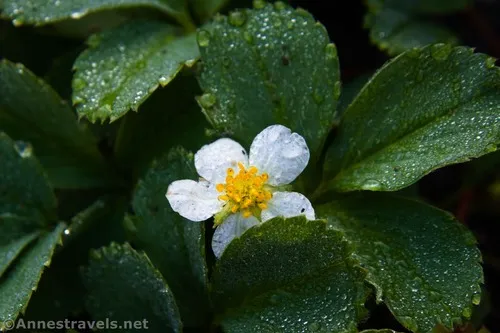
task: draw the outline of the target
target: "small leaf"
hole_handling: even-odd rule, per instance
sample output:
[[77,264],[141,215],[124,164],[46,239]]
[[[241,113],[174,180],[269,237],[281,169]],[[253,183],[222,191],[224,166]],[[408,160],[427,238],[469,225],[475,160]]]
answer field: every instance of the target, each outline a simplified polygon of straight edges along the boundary
[[207,295],[207,268],[205,260],[205,229],[203,223],[196,223],[188,220],[173,211],[165,197],[166,190],[171,182],[182,179],[196,179],[197,175],[194,165],[193,155],[181,149],[175,149],[154,163],[142,180],[140,180],[133,199],[133,208],[139,220],[136,225],[139,244],[145,249],[152,261],[162,273],[176,297],[183,320],[186,326],[198,326],[205,323],[209,306]]
[[32,154],[30,146],[22,142],[14,142],[4,133],[0,131],[0,216],[16,216],[31,221],[39,226],[45,223],[54,221],[56,217],[56,198],[46,176],[35,157]]
[[[174,300],[172,293],[160,274],[152,265],[146,255],[137,252],[127,244],[121,245],[113,243],[109,246],[92,252],[89,266],[83,271],[83,278],[89,293],[86,307],[94,320],[114,320],[122,325],[126,322],[137,322],[146,323],[148,329],[154,332],[181,332],[182,328],[177,307]],[[137,332],[133,327],[122,327],[121,332]]]
[[119,118],[131,109],[136,110],[160,85],[165,86],[170,82],[185,65],[191,66],[197,58],[199,53],[194,34],[182,36],[179,29],[165,23],[154,21],[135,21],[89,38],[88,42],[89,48],[80,55],[74,65],[75,73],[72,84],[73,88],[73,102],[76,106],[79,114],[84,115],[92,122],[99,120],[103,121],[108,118],[113,121]]
[[413,200],[400,198],[393,195],[369,193],[348,196],[343,199],[320,206],[317,210],[318,215],[327,218],[331,227],[343,231],[347,239],[354,247],[354,257],[369,272],[367,279],[376,289],[378,302],[383,301],[403,326],[415,332],[430,332],[439,322],[450,328],[462,322],[462,317],[470,318],[473,305],[479,303],[481,290],[480,285],[483,281],[483,273],[480,265],[481,257],[474,238],[463,226],[450,215],[440,210]]
[[189,0],[190,3],[198,17],[203,21],[211,17],[221,9],[224,5],[231,0]]
[[24,248],[40,235],[36,230],[37,224],[27,220],[13,216],[0,216],[0,277],[2,277],[4,273],[12,262],[14,261]]
[[14,139],[27,141],[32,144],[37,157],[46,170],[50,180],[58,188],[77,188],[100,187],[117,183],[116,179],[110,172],[98,150],[96,141],[89,131],[79,125],[72,109],[48,84],[38,78],[22,65],[3,60],[0,64],[0,130],[4,131]]
[[107,10],[131,8],[153,8],[171,15],[177,18],[181,18],[185,17],[185,7],[184,0],[97,0],[93,1],[83,0],[73,0],[69,1],[63,0],[3,0],[3,14],[13,20],[13,24],[17,26],[25,24],[44,25],[68,19],[78,19],[90,13]]
[[323,191],[329,188],[337,191],[368,190],[394,191],[408,186],[435,169],[451,164],[464,162],[496,150],[500,140],[500,69],[494,66],[494,60],[482,54],[474,54],[472,49],[439,44],[418,50],[408,51],[391,61],[379,70],[345,111],[338,135],[326,154],[325,171],[327,183],[323,185]]
[[336,48],[330,42],[325,28],[314,20],[310,14],[303,10],[295,10],[278,1],[274,6],[269,4],[257,9],[240,11],[231,13],[228,18],[219,16],[210,31],[201,30],[197,35],[203,62],[202,70],[199,80],[204,94],[199,98],[199,102],[212,125],[221,132],[229,133],[245,145],[249,146],[253,138],[267,126],[278,123],[285,125],[305,138],[315,161],[331,128],[340,91],[338,60]]
[[33,292],[36,288],[45,267],[50,265],[51,259],[57,244],[61,242],[61,236],[65,226],[62,222],[51,232],[40,237],[38,241],[21,256],[13,267],[8,273],[4,275],[0,281],[0,298],[2,301],[0,304],[0,331],[4,330],[3,324],[9,320],[15,320],[19,314],[25,311],[31,296]]
[[230,243],[219,260],[213,275],[213,299],[225,332],[299,332],[303,331],[340,332],[356,332],[356,325],[365,312],[363,306],[366,296],[365,289],[363,284],[364,274],[354,267],[347,249],[340,233],[332,230],[327,230],[324,221],[307,221],[303,216],[289,219],[276,218],[250,229]]

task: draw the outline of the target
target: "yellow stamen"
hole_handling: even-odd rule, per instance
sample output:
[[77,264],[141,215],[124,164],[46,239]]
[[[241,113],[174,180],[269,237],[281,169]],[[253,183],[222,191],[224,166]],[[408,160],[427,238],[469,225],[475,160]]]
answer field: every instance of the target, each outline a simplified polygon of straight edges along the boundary
[[234,168],[227,168],[226,183],[216,184],[216,190],[223,193],[218,198],[226,202],[232,213],[236,213],[240,211],[244,217],[248,217],[254,214],[260,216],[260,211],[267,208],[267,201],[272,198],[272,194],[265,185],[269,177],[266,173],[258,174],[258,169],[254,166],[250,166],[247,170],[242,162],[237,163],[239,171],[235,176]]

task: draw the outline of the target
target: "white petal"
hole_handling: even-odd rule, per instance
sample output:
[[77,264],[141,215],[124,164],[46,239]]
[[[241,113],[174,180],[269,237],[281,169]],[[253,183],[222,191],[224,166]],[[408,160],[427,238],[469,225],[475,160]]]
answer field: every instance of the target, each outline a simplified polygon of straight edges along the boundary
[[225,249],[233,239],[240,236],[247,230],[251,227],[260,223],[256,217],[252,216],[245,218],[241,213],[231,215],[219,226],[218,226],[214,233],[212,241],[212,248],[215,255],[218,259],[220,257]]
[[218,199],[218,194],[213,185],[205,181],[199,182],[191,180],[179,180],[171,183],[167,190],[166,196],[173,210],[185,218],[197,222],[206,220],[222,209],[223,202]]
[[308,220],[315,220],[315,212],[310,201],[302,194],[295,192],[274,192],[272,198],[267,202],[268,208],[262,211],[261,216],[263,222],[268,220],[277,216],[282,216],[286,218],[302,215],[305,215]]
[[290,183],[304,170],[308,163],[310,155],[305,139],[297,133],[292,133],[290,129],[281,125],[272,125],[265,129],[255,137],[250,149],[250,165],[256,166],[260,172],[264,172],[268,173],[269,177],[268,183],[272,185],[281,185]]
[[248,159],[246,151],[240,144],[233,140],[227,138],[223,138],[204,146],[195,154],[195,166],[198,174],[207,180],[213,183],[224,183],[227,173],[227,168],[233,167],[237,173],[237,166],[238,162],[242,162],[246,167],[248,164]]

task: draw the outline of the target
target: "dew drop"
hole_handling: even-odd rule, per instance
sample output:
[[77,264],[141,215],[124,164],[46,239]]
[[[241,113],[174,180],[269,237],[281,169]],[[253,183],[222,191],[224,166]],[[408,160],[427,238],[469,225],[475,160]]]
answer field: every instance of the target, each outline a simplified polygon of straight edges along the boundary
[[453,49],[452,45],[448,44],[436,44],[432,46],[431,47],[431,55],[435,60],[442,61],[447,60]]
[[208,31],[204,30],[200,30],[197,35],[197,40],[200,47],[206,47],[209,45],[210,41],[210,34]]
[[256,9],[261,9],[265,7],[266,3],[266,1],[262,0],[254,0],[253,3],[253,7]]
[[337,58],[337,50],[335,45],[330,43],[325,48],[326,56],[328,60],[336,60]]
[[76,90],[81,90],[87,86],[87,82],[84,80],[80,78],[75,78],[73,81],[73,89]]
[[475,305],[479,305],[481,300],[481,295],[479,294],[474,294],[472,298],[472,303]]
[[286,8],[286,4],[284,2],[280,1],[276,1],[274,4],[275,9],[278,10],[282,10]]
[[341,83],[340,81],[336,81],[334,85],[334,89],[333,94],[334,92],[334,97],[337,101],[340,97],[341,93],[341,87],[342,89]]
[[208,93],[206,93],[199,97],[199,102],[203,108],[210,108],[214,106],[216,102],[216,98],[215,95]]
[[18,17],[14,19],[13,20],[12,22],[15,27],[17,27],[22,26],[24,23],[24,17]]
[[250,44],[253,44],[253,37],[249,32],[245,31],[243,34],[244,39]]
[[163,76],[161,76],[158,80],[158,81],[162,87],[166,86],[170,81],[170,78]]
[[487,68],[491,68],[495,67],[495,65],[496,59],[492,57],[487,57],[485,62],[487,67]]
[[31,144],[28,143],[23,141],[16,141],[14,144],[14,146],[19,155],[23,158],[27,158],[31,156],[32,156],[33,150]]
[[238,27],[242,26],[245,22],[247,18],[245,13],[242,11],[233,11],[235,12],[231,12],[229,16],[229,23],[234,26]]
[[75,19],[79,19],[83,17],[86,13],[86,11],[74,11],[76,12],[72,12],[70,16],[71,16],[71,18]]
[[382,188],[382,186],[380,182],[376,180],[372,179],[368,179],[361,185],[362,189],[367,190],[375,191],[383,189]]

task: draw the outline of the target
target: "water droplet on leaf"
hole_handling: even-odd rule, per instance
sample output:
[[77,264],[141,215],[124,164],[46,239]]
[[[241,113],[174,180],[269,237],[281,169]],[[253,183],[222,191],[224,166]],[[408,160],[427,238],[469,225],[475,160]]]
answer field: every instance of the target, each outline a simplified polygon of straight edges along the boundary
[[443,61],[447,59],[451,53],[453,48],[452,45],[448,44],[436,44],[432,46],[431,47],[431,55],[434,59],[439,61]]
[[199,99],[199,102],[203,108],[210,108],[214,106],[217,100],[216,99],[215,95],[209,93],[205,93],[207,94],[203,94]]
[[229,23],[234,26],[238,27],[243,25],[245,22],[247,18],[245,13],[242,11],[233,11],[235,12],[231,12],[229,16]]
[[209,45],[210,41],[210,37],[211,37],[209,32],[205,30],[200,30],[197,35],[197,40],[200,47],[206,47]]

